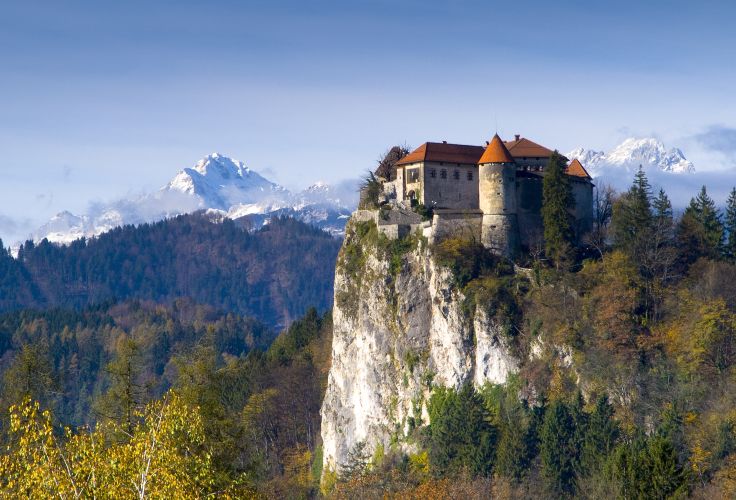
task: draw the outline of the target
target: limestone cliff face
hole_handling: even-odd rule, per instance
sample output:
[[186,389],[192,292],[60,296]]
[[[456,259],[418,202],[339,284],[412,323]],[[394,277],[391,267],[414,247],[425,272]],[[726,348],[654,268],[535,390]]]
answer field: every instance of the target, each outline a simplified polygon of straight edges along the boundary
[[324,470],[338,471],[347,460],[349,452],[360,442],[365,444],[365,452],[371,454],[379,447],[399,446],[407,450],[412,450],[411,429],[428,423],[426,404],[434,386],[458,387],[469,381],[479,386],[486,382],[503,383],[519,364],[505,344],[501,325],[479,308],[472,313],[464,305],[465,297],[454,287],[451,272],[434,261],[426,241],[417,236],[387,245],[368,224],[352,221],[347,228],[345,241],[338,260],[335,282],[334,328],[331,367],[325,399],[321,410],[324,459]]

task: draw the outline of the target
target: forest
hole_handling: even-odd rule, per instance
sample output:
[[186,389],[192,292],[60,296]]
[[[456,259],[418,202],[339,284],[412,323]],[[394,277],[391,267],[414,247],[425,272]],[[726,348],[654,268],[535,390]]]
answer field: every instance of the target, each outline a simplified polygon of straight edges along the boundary
[[103,302],[136,299],[167,303],[182,297],[226,311],[254,317],[272,327],[283,326],[304,314],[310,306],[325,311],[331,304],[335,260],[341,241],[311,226],[289,218],[273,218],[270,223],[256,230],[229,219],[215,220],[203,212],[179,216],[156,223],[119,227],[92,239],[80,239],[67,246],[59,246],[44,240],[38,243],[28,241],[20,247],[17,259],[13,259],[0,242],[0,311],[34,308],[39,309],[57,307],[78,308]]
[[349,463],[336,472],[322,474],[318,414],[330,365],[332,314],[311,309],[276,336],[261,321],[191,299],[156,301],[146,297],[40,311],[12,310],[0,317],[2,440],[5,452],[0,456],[0,490],[5,496],[47,498],[206,498],[490,498],[734,498],[736,488],[736,189],[721,212],[703,187],[682,214],[675,214],[664,190],[654,192],[641,169],[623,194],[599,185],[595,199],[595,228],[578,247],[569,212],[571,194],[564,175],[545,177],[545,248],[525,256],[521,272],[471,242],[449,240],[431,249],[432,257],[451,270],[457,292],[465,295],[468,307],[484,307],[509,325],[504,334],[521,362],[519,372],[503,385],[434,387],[428,406],[429,422],[412,425],[412,449],[389,445],[368,456],[360,445],[352,449]]

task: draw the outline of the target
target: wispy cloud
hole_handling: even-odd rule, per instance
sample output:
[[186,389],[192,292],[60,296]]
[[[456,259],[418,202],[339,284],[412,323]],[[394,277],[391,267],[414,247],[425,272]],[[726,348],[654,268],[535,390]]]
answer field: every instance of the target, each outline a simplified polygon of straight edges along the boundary
[[716,124],[708,127],[701,133],[695,135],[695,140],[705,148],[725,154],[736,154],[736,128]]

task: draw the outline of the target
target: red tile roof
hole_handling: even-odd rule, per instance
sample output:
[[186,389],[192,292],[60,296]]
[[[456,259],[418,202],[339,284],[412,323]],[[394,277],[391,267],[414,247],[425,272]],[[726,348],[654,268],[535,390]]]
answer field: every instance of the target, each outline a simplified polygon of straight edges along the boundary
[[571,176],[581,177],[582,178],[591,179],[591,177],[585,169],[578,159],[574,159],[566,168],[566,173]]
[[513,157],[517,158],[520,157],[540,157],[544,158],[552,155],[553,151],[530,140],[516,136],[517,138],[512,141],[505,141],[505,145]]
[[464,145],[430,142],[422,144],[422,145],[400,160],[396,164],[397,166],[426,161],[470,164],[476,164],[484,151],[484,147],[478,146]]
[[514,159],[498,135],[496,133],[489,143],[482,156],[478,161],[479,164],[494,163],[514,163]]

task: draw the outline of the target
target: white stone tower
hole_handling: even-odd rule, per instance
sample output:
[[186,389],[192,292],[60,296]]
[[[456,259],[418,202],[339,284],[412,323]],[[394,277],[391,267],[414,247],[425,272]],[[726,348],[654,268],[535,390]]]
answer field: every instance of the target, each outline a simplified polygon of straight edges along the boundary
[[520,236],[516,208],[516,165],[512,156],[497,133],[489,143],[478,163],[479,176],[479,207],[483,213],[481,243],[495,253],[509,257],[513,257],[519,249]]

